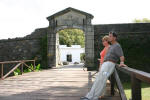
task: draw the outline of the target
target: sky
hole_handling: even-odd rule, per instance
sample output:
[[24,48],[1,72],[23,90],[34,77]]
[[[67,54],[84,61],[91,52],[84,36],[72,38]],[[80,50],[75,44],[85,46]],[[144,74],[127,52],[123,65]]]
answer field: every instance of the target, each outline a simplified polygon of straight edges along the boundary
[[137,19],[141,19],[146,18],[150,19],[150,14],[149,12],[150,8],[149,4],[150,4],[149,0],[0,0],[0,39],[14,38],[17,37],[23,37],[32,33],[35,29],[40,28],[47,27],[48,25],[48,21],[46,17],[50,16],[66,8],[71,7],[92,14],[94,17],[92,21],[92,24],[106,24],[127,23],[132,23],[135,18]]

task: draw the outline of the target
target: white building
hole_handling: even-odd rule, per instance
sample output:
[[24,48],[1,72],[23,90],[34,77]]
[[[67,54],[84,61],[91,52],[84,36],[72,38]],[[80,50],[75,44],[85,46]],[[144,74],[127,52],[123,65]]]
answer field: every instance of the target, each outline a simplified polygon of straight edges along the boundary
[[80,64],[81,60],[80,59],[80,55],[83,53],[85,53],[85,48],[81,48],[81,46],[79,45],[73,45],[70,47],[65,46],[67,45],[59,45],[60,55],[60,60],[61,62],[66,61],[74,63],[75,62],[79,62]]

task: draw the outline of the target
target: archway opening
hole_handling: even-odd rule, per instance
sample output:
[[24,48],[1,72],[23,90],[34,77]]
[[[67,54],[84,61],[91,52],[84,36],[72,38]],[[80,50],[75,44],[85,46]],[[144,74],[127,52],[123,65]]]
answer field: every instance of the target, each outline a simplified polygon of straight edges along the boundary
[[84,30],[78,29],[72,29],[74,28],[70,29],[72,28],[67,29],[69,28],[61,30],[56,33],[57,37],[56,46],[56,63],[57,65],[72,64],[76,64],[83,63],[83,58],[81,62],[81,54],[85,54],[85,35],[83,31]]

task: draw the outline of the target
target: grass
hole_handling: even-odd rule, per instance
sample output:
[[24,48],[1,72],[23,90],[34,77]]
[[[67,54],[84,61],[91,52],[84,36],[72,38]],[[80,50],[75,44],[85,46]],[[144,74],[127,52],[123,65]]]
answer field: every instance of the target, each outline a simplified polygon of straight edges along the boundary
[[[142,85],[142,100],[150,100],[150,84],[142,83],[141,87]],[[125,92],[126,95],[128,100],[129,100],[130,97],[131,99],[131,83],[123,83],[123,85]]]

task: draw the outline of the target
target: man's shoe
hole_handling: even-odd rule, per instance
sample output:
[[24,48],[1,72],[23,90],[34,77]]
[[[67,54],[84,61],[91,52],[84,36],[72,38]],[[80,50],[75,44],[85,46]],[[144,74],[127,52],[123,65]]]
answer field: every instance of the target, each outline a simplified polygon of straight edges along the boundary
[[80,100],[91,100],[86,97],[81,97]]

